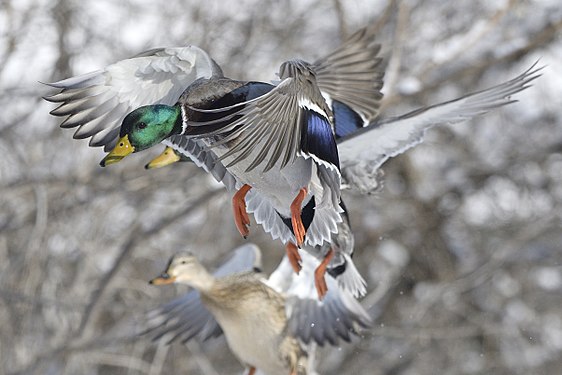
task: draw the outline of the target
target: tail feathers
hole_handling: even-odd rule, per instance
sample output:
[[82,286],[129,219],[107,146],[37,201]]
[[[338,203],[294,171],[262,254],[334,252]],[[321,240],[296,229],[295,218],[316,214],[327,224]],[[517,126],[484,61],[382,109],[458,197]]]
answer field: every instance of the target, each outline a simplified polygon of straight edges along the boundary
[[363,297],[366,293],[366,282],[357,269],[351,257],[347,254],[341,254],[345,261],[330,273],[337,273],[334,276],[342,288],[348,291],[356,298]]

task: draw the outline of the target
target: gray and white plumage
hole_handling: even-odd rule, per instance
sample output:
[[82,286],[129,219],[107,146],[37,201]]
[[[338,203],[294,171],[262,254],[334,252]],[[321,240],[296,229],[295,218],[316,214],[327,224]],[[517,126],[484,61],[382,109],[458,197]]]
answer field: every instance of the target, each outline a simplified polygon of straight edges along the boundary
[[[254,187],[247,196],[247,209],[272,237],[285,242],[296,242],[291,230],[277,215],[288,217],[288,204],[306,180],[313,164],[309,195],[302,205],[307,204],[312,196],[316,197],[314,218],[307,231],[305,243],[309,246],[321,245],[330,241],[331,235],[336,233],[342,210],[339,206],[341,181],[337,151],[333,136],[340,124],[334,121],[334,111],[353,111],[366,124],[376,116],[382,94],[380,90],[384,73],[378,53],[381,47],[373,42],[373,36],[365,28],[353,35],[332,53],[310,64],[300,60],[290,60],[281,65],[279,75],[281,80],[274,89],[260,97],[221,108],[200,109],[189,106],[188,110],[202,115],[213,114],[215,119],[208,121],[186,121],[196,129],[187,132],[191,135],[205,137],[205,142],[237,180]],[[284,171],[283,167],[299,158],[307,161]],[[268,184],[267,174],[275,166],[272,176]],[[316,125],[312,125],[307,119],[311,114]],[[323,126],[318,126],[319,118],[324,119]],[[233,144],[221,151],[221,145]],[[311,126],[324,129],[311,131]],[[258,173],[251,172],[261,165]],[[276,190],[267,185],[276,185]]]
[[[282,81],[272,90],[257,98],[220,108],[202,109],[186,104],[182,109],[187,121],[186,136],[199,138],[219,157],[218,161],[224,164],[229,172],[241,183],[249,185],[271,204],[277,213],[286,218],[291,218],[290,206],[302,187],[309,189],[303,205],[307,204],[312,197],[316,197],[316,207],[325,211],[312,221],[319,222],[322,217],[328,225],[312,226],[307,232],[306,241],[314,245],[329,239],[331,233],[336,232],[336,223],[341,221],[339,202],[340,198],[340,176],[337,149],[333,133],[332,114],[317,86],[311,65],[299,60],[284,62],[280,68]],[[282,240],[297,243],[292,232],[287,230]],[[211,115],[216,119],[209,121],[191,121],[190,118],[199,117],[205,118]]]
[[[338,102],[348,107],[360,116],[365,125],[369,123],[377,116],[381,100],[383,96],[381,92],[383,85],[384,67],[382,58],[378,56],[381,46],[374,41],[374,35],[366,28],[362,28],[348,38],[343,44],[328,55],[314,62],[313,65],[319,89],[327,101],[330,108],[334,111],[334,103]],[[338,124],[336,123],[336,134]]]
[[372,325],[371,319],[366,311],[347,289],[343,288],[333,276],[326,276],[328,291],[323,300],[319,302],[313,281],[315,270],[319,262],[317,258],[307,252],[302,252],[302,269],[298,275],[294,273],[287,258],[283,258],[279,266],[270,276],[266,283],[287,297],[286,310],[289,317],[288,329],[301,340],[306,343],[314,342],[322,346],[326,343],[337,346],[340,340],[349,341],[353,334],[357,334],[361,328],[366,328]]
[[306,246],[302,249],[320,261],[324,258],[330,250],[334,250],[334,256],[327,267],[327,272],[337,281],[339,286],[348,291],[355,297],[363,297],[366,293],[366,282],[357,269],[352,258],[355,248],[355,237],[352,231],[348,212],[344,211],[342,215],[343,220],[338,225],[338,232],[332,235],[330,242],[326,242],[322,245],[318,245],[313,247]]
[[194,46],[173,48],[160,48],[149,50],[131,58],[119,61],[101,70],[46,84],[62,91],[58,93],[44,98],[48,101],[61,104],[50,113],[66,118],[60,126],[64,128],[77,128],[73,138],[79,139],[90,138],[89,145],[93,147],[103,146],[107,151],[113,147],[118,139],[119,129],[124,118],[128,113],[143,105],[156,104],[174,105],[188,85],[200,78],[209,78],[213,76],[222,76],[222,71],[206,52]]
[[377,178],[380,166],[387,160],[404,152],[422,142],[426,130],[434,126],[452,124],[463,122],[502,106],[516,102],[511,96],[530,87],[530,83],[540,76],[539,71],[543,68],[536,68],[536,63],[522,74],[508,81],[485,90],[472,93],[450,101],[418,109],[398,117],[375,121],[369,125],[337,140],[344,187],[365,193],[369,193],[377,189],[378,185]]
[[[197,80],[223,77],[220,68],[206,53],[197,47],[190,46],[182,48],[154,49],[132,58],[120,61],[101,70],[50,84],[62,91],[45,99],[62,104],[53,111],[54,115],[67,117],[62,127],[78,127],[74,137],[81,138],[91,137],[90,145],[111,148],[117,139],[119,125],[128,112],[140,106],[159,103],[173,105],[183,92]],[[380,65],[381,60],[377,57],[380,47],[372,42],[373,36],[363,28],[332,53],[305,67],[316,73],[316,84],[329,106],[320,105],[321,109],[329,118],[330,107],[337,107],[348,106],[359,112],[366,121],[375,114],[381,96],[380,89],[384,72]],[[337,231],[336,223],[341,220],[339,209],[331,209],[339,198],[340,174],[333,164],[320,162],[318,175],[322,182],[314,184],[316,191],[324,193],[323,188],[317,188],[323,184],[327,191],[317,203],[318,211],[307,238],[308,245],[314,246],[330,239],[330,234]],[[181,137],[174,136],[163,142],[192,157],[197,165],[201,166],[232,190],[241,184],[216,155],[216,150],[209,150],[205,143],[197,139],[182,141]],[[251,191],[247,198],[253,202],[248,206],[259,207],[256,216],[271,218],[271,222],[261,222],[272,236],[286,242],[294,237],[290,229],[279,219],[268,198],[259,192]],[[295,74],[293,68],[301,63],[287,63],[282,66],[281,73],[283,77]],[[318,92],[314,91],[309,97],[321,103]],[[314,152],[305,152],[303,156],[318,159]],[[287,81],[277,92],[282,92],[285,86],[294,86]],[[293,145],[292,152],[281,153],[294,158]],[[335,106],[340,99],[344,104]],[[338,152],[334,147],[331,155]],[[188,150],[197,149],[195,154]]]

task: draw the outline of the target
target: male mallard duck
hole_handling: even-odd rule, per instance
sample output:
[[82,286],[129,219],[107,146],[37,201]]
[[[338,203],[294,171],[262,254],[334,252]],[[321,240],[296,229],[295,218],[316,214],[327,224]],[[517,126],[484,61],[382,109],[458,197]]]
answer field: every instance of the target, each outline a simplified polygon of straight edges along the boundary
[[[380,59],[375,58],[379,48],[368,43],[364,30],[355,35],[351,40],[318,65],[316,79],[319,88],[328,101],[333,114],[343,185],[364,192],[371,192],[379,185],[376,178],[381,164],[422,141],[425,130],[435,125],[461,122],[500,106],[513,102],[510,96],[528,87],[529,82],[538,77],[535,65],[516,78],[494,87],[447,102],[419,109],[399,117],[382,120],[376,119],[383,73],[380,67]],[[181,91],[196,79],[204,80],[213,77],[222,77],[220,69],[204,52],[194,46],[181,49],[169,49],[143,54],[139,57],[119,62],[103,70],[51,84],[63,92],[46,99],[63,103],[52,114],[70,117],[61,125],[67,127],[80,126],[74,137],[92,137],[90,144],[111,147],[117,140],[117,128],[127,112],[143,104],[150,103],[174,104]],[[174,135],[162,142],[186,155],[233,191],[243,185],[225,166],[219,156],[200,139]],[[252,189],[246,197],[247,209],[273,238],[281,238],[294,262],[298,263],[298,253],[292,243],[296,242],[292,224],[284,219],[266,197]],[[334,224],[316,204],[313,198],[304,202],[300,217],[307,231],[307,249],[333,241],[315,233],[333,232]],[[206,94],[210,103],[222,97],[222,111],[232,103],[252,101],[273,90],[273,86],[262,83],[249,83],[224,95],[224,87]],[[176,115],[175,121],[167,121],[165,125],[173,134],[188,125],[182,121],[179,125],[178,107],[168,112]],[[363,56],[364,60],[354,65],[355,70],[351,71],[344,54],[349,44],[356,53],[350,56]],[[364,82],[367,76],[371,77],[369,95],[363,96],[352,88]],[[133,142],[139,146],[154,142],[155,132],[149,132]],[[360,107],[349,107],[346,96],[352,97],[354,103],[363,103]],[[240,195],[232,201],[238,212],[241,206]],[[217,79],[235,86],[241,84],[231,80]],[[239,227],[244,233],[246,216],[243,222],[238,221]],[[141,92],[145,95],[140,98],[132,94]],[[202,118],[213,113],[198,113]],[[131,129],[133,135],[143,130]],[[147,122],[140,122],[141,127],[147,126]]]
[[[258,82],[242,82],[225,78],[212,59],[200,57],[201,49],[194,54],[196,61],[207,63],[208,67],[204,69],[190,61],[182,65],[194,67],[190,73],[187,69],[174,71],[158,71],[160,79],[167,87],[161,87],[150,82],[142,89],[148,100],[134,100],[127,96],[123,108],[130,109],[134,103],[165,103],[140,107],[127,115],[122,122],[119,142],[103,161],[102,166],[114,163],[131,153],[144,150],[168,138],[165,143],[178,145],[187,154],[232,190],[237,190],[233,198],[235,222],[241,234],[247,237],[249,220],[247,211],[254,212],[258,221],[275,239],[280,237],[287,246],[289,257],[299,256],[293,243],[301,246],[305,240],[308,246],[323,245],[337,230],[337,223],[342,221],[340,201],[340,174],[333,125],[333,117],[352,118],[366,123],[376,115],[382,82],[381,61],[377,56],[380,46],[371,43],[371,37],[364,28],[354,35],[336,51],[312,64],[295,59],[282,64],[280,70],[281,82],[276,86]],[[150,78],[141,76],[141,83],[135,72],[146,65],[171,66],[169,50],[164,50],[167,64],[143,61],[139,64],[135,58],[116,63],[103,71],[50,84],[63,90],[47,100],[64,103],[52,113],[56,115],[70,115],[63,126],[80,126],[76,136],[97,136],[96,132],[113,132],[114,123],[102,128],[96,114],[108,109],[120,117],[121,108],[103,104],[103,110],[97,108],[101,101],[91,94],[103,90],[119,102],[119,87],[111,88],[112,71],[120,72],[118,84],[122,86],[128,73],[136,86]],[[187,87],[175,105],[171,106],[171,94],[162,99],[162,93],[172,89],[177,93],[176,81]],[[104,137],[105,145],[114,144],[116,136]],[[163,57],[146,53],[140,56],[158,59]],[[178,53],[175,60],[187,57]],[[246,195],[250,207],[246,208]],[[305,208],[309,215],[301,214]],[[263,169],[257,167],[263,163]]]
[[232,258],[213,274],[209,273],[192,254],[180,254],[173,257],[163,274],[150,281],[155,285],[183,283],[196,289],[162,306],[149,315],[147,332],[153,332],[159,338],[166,336],[171,337],[170,342],[177,339],[185,342],[193,338],[203,341],[224,333],[229,347],[239,360],[250,369],[249,374],[253,374],[256,368],[268,374],[301,374],[307,366],[305,344],[315,342],[323,346],[325,342],[336,346],[340,339],[348,341],[357,328],[370,326],[371,321],[367,313],[349,293],[338,288],[334,280],[328,276],[331,287],[322,303],[314,298],[315,293],[308,278],[318,261],[308,255],[304,255],[303,270],[299,276],[294,275],[286,257],[267,281],[259,272],[261,255],[258,247],[250,243],[235,250]]

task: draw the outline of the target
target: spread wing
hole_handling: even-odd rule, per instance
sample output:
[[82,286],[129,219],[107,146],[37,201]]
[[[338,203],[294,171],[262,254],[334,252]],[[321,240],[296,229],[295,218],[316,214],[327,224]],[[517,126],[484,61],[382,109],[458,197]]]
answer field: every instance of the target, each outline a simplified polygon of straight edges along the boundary
[[132,58],[123,60],[108,66],[104,69],[52,83],[46,85],[62,90],[58,93],[47,97],[46,100],[61,104],[50,113],[56,116],[67,117],[60,126],[64,128],[78,128],[73,136],[77,139],[91,138],[89,144],[93,147],[104,146],[107,151],[115,145],[123,118],[131,111],[143,105],[159,104],[174,105],[187,86],[200,77],[223,76],[220,68],[204,50],[194,46],[188,46],[181,48],[165,48],[150,50]]
[[[145,331],[141,334],[150,334],[156,340],[166,337],[167,342],[180,341],[184,343],[194,338],[199,341],[204,341],[222,334],[222,330],[213,316],[201,302],[200,294],[193,290],[169,302],[148,313]],[[252,244],[248,244],[235,249],[232,257],[217,269],[213,274],[217,277],[222,277],[231,274],[243,272],[261,268],[261,253],[258,247]]]
[[302,269],[299,275],[294,274],[286,256],[282,261],[280,265],[270,277],[267,283],[273,288],[287,295],[286,310],[289,317],[288,328],[291,333],[306,343],[313,341],[322,346],[326,343],[337,345],[340,340],[350,341],[352,335],[358,333],[359,328],[365,328],[371,326],[372,322],[368,314],[359,303],[350,293],[340,288],[337,281],[328,275],[325,276],[328,287],[328,292],[322,301],[318,301],[317,294],[314,284],[314,270],[320,262],[306,252],[300,252],[302,259]]
[[364,193],[371,192],[378,185],[375,178],[379,168],[386,160],[400,154],[422,142],[426,130],[436,125],[453,124],[465,121],[477,116],[484,114],[493,109],[515,102],[511,96],[529,87],[532,81],[540,76],[539,71],[543,68],[535,68],[536,63],[526,71],[514,79],[485,90],[470,94],[454,100],[416,110],[399,117],[372,124],[338,140],[338,148],[342,175],[347,185]]
[[265,94],[253,99],[222,108],[205,110],[189,107],[189,111],[201,113],[201,118],[210,113],[225,115],[215,120],[201,122],[189,121],[188,135],[208,138],[218,136],[212,147],[228,144],[229,150],[221,156],[220,161],[224,160],[227,168],[247,159],[251,156],[253,160],[247,160],[246,173],[266,161],[264,172],[269,170],[279,162],[281,168],[303,153],[315,156],[337,166],[337,151],[331,128],[331,112],[314,81],[310,65],[301,61],[293,60],[284,63],[280,69],[280,75],[283,79],[274,89]]
[[383,85],[384,69],[382,58],[378,57],[380,45],[374,43],[374,36],[367,28],[363,28],[352,35],[337,49],[328,55],[318,60],[312,65],[316,75],[317,85],[330,104],[334,114],[335,132],[338,137],[345,135],[372,122],[378,113],[382,96],[381,90]]
[[163,141],[162,143],[172,148],[181,154],[190,158],[196,165],[212,175],[217,182],[222,182],[230,193],[236,190],[238,181],[235,178],[218,159],[214,152],[206,147],[201,140],[192,139],[179,135],[174,135]]

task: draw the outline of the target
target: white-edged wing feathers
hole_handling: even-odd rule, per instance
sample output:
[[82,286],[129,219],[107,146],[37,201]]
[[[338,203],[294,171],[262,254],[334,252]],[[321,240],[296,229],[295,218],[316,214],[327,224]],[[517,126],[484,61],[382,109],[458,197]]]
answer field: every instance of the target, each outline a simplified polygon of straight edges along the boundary
[[346,184],[364,193],[369,193],[378,185],[374,177],[377,173],[378,168],[388,159],[404,152],[410,148],[422,142],[425,131],[435,125],[453,124],[468,120],[476,116],[481,115],[495,108],[515,102],[511,96],[529,87],[530,82],[539,77],[538,72],[543,68],[535,68],[536,64],[514,79],[488,89],[467,95],[451,101],[419,109],[399,117],[372,124],[338,140],[338,147],[342,176]]
[[74,137],[79,139],[90,138],[90,147],[104,146],[107,151],[114,146],[123,119],[129,112],[143,105],[161,104],[174,105],[184,90],[198,78],[215,76],[222,76],[222,71],[206,52],[195,46],[188,46],[181,48],[172,48],[154,49],[125,60],[120,61],[106,67],[105,69],[47,84],[52,87],[61,89],[60,93],[45,97],[46,100],[62,104],[50,114],[67,117],[61,126],[67,128],[77,127]]

